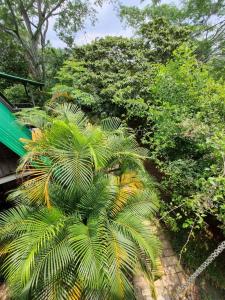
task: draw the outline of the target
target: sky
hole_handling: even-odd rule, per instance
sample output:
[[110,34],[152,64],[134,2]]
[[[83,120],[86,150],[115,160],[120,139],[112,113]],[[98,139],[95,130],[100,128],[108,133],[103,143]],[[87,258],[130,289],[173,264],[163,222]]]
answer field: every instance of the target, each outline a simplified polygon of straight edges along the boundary
[[[121,36],[130,37],[133,33],[130,27],[125,28],[121,22],[119,18],[118,13],[116,9],[113,4],[105,3],[102,7],[98,9],[96,25],[94,26],[88,23],[86,25],[84,31],[79,32],[76,36],[76,45],[82,45],[88,43],[98,37],[103,37],[108,35],[115,36]],[[50,29],[48,34],[48,38],[54,47],[59,47],[63,48],[65,45],[57,36],[53,29],[54,21],[50,25]],[[141,7],[144,4],[140,4],[140,0],[123,0],[119,2],[124,5],[133,6],[137,6]]]

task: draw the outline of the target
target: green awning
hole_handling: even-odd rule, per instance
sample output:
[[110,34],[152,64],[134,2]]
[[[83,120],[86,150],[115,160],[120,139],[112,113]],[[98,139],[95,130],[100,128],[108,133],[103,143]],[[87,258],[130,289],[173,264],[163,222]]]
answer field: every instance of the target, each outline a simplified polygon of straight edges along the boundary
[[19,124],[18,123],[15,117],[10,111],[4,104],[0,102],[0,143],[4,144],[6,146],[14,152],[20,156],[24,155],[26,151],[24,148],[23,143],[19,140],[22,138],[27,139],[31,139],[31,134],[29,130]]

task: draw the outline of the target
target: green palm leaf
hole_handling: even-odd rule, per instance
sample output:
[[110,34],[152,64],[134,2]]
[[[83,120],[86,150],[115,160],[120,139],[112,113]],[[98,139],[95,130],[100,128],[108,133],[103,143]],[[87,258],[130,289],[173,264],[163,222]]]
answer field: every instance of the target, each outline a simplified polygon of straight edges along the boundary
[[147,274],[153,274],[156,259],[159,253],[159,243],[152,233],[149,225],[158,207],[158,198],[154,188],[154,184],[144,170],[143,161],[148,155],[147,151],[139,146],[130,130],[122,126],[117,118],[104,120],[100,126],[91,124],[76,106],[64,104],[48,110],[48,117],[42,127],[42,133],[39,139],[27,142],[27,153],[21,163],[20,170],[29,172],[29,178],[10,196],[18,206],[0,214],[0,229],[1,253],[4,258],[2,269],[11,292],[12,299],[65,300],[135,299],[132,278],[139,267]]

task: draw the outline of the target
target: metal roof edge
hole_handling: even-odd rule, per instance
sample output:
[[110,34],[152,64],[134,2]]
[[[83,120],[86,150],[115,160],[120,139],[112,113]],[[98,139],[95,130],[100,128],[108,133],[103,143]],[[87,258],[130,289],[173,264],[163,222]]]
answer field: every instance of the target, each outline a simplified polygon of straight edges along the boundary
[[28,83],[35,86],[39,86],[41,87],[45,85],[43,84],[45,83],[36,81],[29,79],[28,79],[21,77],[13,75],[8,74],[3,72],[0,72],[0,78],[8,79],[8,80],[20,82],[24,84],[27,84]]
[[11,112],[14,112],[15,108],[8,100],[0,91],[0,102],[6,106]]

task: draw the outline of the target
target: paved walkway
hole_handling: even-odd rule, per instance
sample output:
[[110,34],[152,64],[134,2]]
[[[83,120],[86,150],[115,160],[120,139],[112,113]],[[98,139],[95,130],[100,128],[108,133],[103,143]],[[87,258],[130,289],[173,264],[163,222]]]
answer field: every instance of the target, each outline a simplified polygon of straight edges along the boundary
[[137,300],[193,300],[200,300],[196,285],[189,288],[185,295],[178,295],[177,293],[178,287],[186,283],[187,276],[179,263],[177,256],[173,250],[170,242],[166,236],[162,228],[158,226],[157,233],[162,243],[162,256],[160,257],[162,268],[162,275],[159,279],[154,282],[155,294],[152,292],[148,282],[141,274],[137,274],[134,280],[136,291],[136,296]]
[[7,291],[7,288],[5,284],[3,283],[1,284],[0,285],[0,300],[9,300],[7,293],[8,295]]

